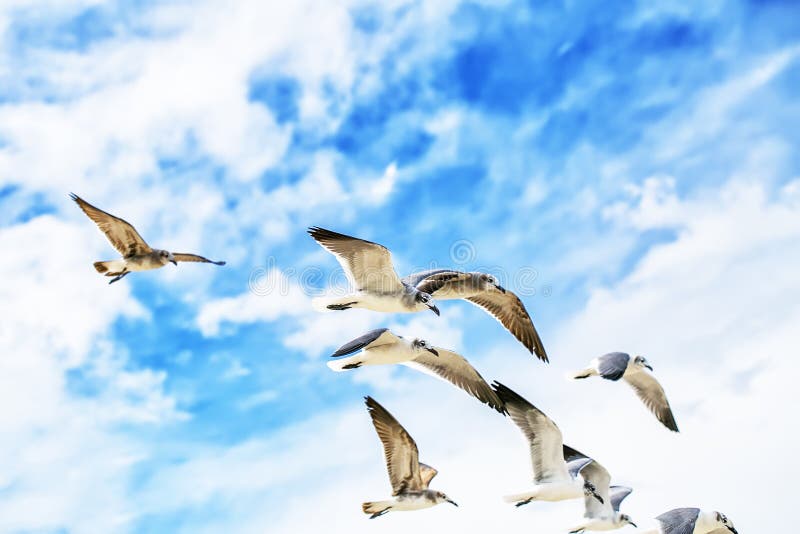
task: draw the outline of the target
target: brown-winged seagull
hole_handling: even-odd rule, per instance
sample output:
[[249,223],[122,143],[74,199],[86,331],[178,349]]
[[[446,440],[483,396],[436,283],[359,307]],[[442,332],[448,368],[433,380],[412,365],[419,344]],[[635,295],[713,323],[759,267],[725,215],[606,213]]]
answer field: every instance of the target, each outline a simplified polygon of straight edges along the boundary
[[332,310],[343,310],[351,308],[362,308],[382,312],[400,312],[409,313],[430,310],[439,315],[439,310],[430,294],[418,290],[412,285],[403,282],[394,270],[390,251],[382,245],[317,227],[310,227],[307,232],[324,248],[334,255],[344,271],[355,292],[339,297],[314,299],[313,304],[316,308]]
[[217,265],[225,265],[225,261],[213,261],[198,255],[187,253],[173,253],[166,250],[151,248],[143,239],[131,224],[96,207],[74,194],[70,194],[71,199],[75,201],[84,212],[99,228],[106,236],[114,248],[122,255],[122,259],[95,262],[94,266],[97,272],[109,277],[114,277],[108,284],[116,282],[131,272],[156,269],[164,266],[168,263],[187,262],[194,262],[211,263]]
[[446,502],[459,506],[442,492],[429,489],[429,484],[437,473],[436,469],[419,462],[417,445],[411,436],[387,410],[371,397],[367,396],[365,401],[376,431],[383,445],[385,460],[392,488],[392,500],[362,503],[362,510],[372,518],[378,517],[390,511],[409,511],[427,508]]
[[501,286],[495,277],[489,274],[480,272],[463,272],[445,269],[435,269],[412,274],[404,278],[402,281],[439,300],[464,299],[482,308],[494,317],[530,351],[543,361],[547,362],[548,358],[542,342],[524,305],[517,295]]
[[564,444],[563,450],[564,458],[568,465],[574,462],[581,462],[587,459],[592,460],[579,471],[583,479],[593,484],[603,502],[591,496],[585,496],[585,522],[569,531],[572,534],[578,534],[587,531],[606,531],[619,529],[626,525],[637,526],[628,515],[619,512],[621,502],[632,492],[631,488],[620,486],[610,486],[611,477],[608,471],[595,460]]
[[602,502],[603,498],[589,480],[577,478],[581,472],[592,460],[588,458],[573,461],[567,464],[563,451],[562,435],[555,423],[536,407],[512,390],[500,383],[494,382],[493,387],[505,405],[507,411],[513,422],[518,426],[529,443],[535,486],[531,491],[505,497],[506,502],[514,503],[518,507],[536,500],[547,501],[561,501],[590,496]]
[[641,400],[665,427],[675,432],[679,431],[670,406],[663,388],[652,374],[653,368],[645,358],[639,355],[631,358],[629,354],[620,352],[612,352],[594,359],[587,368],[573,374],[572,379],[582,379],[594,376],[600,376],[608,380],[615,381],[623,379],[633,388]]
[[328,366],[333,370],[338,372],[357,368],[366,365],[402,364],[449,382],[501,413],[505,413],[502,401],[473,366],[462,356],[454,352],[438,347],[431,346],[427,341],[419,339],[408,339],[393,333],[388,328],[381,328],[369,332],[347,343],[334,352],[332,357],[342,357],[328,362]]

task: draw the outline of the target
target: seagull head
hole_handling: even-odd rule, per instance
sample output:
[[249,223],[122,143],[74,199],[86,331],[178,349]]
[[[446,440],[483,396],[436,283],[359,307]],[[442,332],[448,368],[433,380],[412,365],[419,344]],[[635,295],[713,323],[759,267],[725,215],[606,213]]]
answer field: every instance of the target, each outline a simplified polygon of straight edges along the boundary
[[440,312],[438,308],[435,304],[433,297],[429,294],[421,291],[417,291],[416,296],[417,302],[421,303],[426,306],[438,316]]
[[438,357],[439,355],[438,351],[431,346],[427,341],[420,339],[415,339],[412,343],[413,347],[421,351],[427,351],[433,354]]
[[438,491],[436,493],[436,498],[438,502],[447,502],[457,507],[458,507],[458,504],[446,496],[447,495],[442,492]]
[[604,504],[604,500],[599,494],[594,484],[585,480],[584,485],[584,496],[592,496],[596,499],[602,504]]
[[489,274],[479,273],[479,276],[483,286],[486,289],[490,289],[494,288],[502,293],[506,293],[506,289],[501,286],[498,281],[497,278]]
[[725,515],[719,512],[715,512],[716,516],[716,521],[718,525],[726,528],[734,534],[739,534],[733,525],[733,524]]
[[653,372],[653,368],[646,359],[642,356],[639,355],[634,358],[634,363],[640,366],[648,369]]
[[619,519],[619,523],[624,526],[625,524],[629,524],[635,528],[639,527],[632,521],[631,517],[626,514],[620,514]]
[[172,263],[177,266],[177,262],[174,257],[172,253],[166,250],[160,250],[158,255],[162,258],[162,262],[165,264],[168,262]]

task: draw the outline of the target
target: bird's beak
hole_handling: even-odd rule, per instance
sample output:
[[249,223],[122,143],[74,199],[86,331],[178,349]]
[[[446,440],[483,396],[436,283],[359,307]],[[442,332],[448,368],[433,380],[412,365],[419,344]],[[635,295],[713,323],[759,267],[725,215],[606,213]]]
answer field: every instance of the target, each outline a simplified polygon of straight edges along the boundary
[[177,261],[175,260],[170,260],[170,261],[173,265],[177,266]]
[[425,350],[427,350],[433,354],[438,357],[439,356],[439,352],[436,350],[432,348],[428,348]]
[[458,507],[458,504],[455,502],[449,499],[446,499],[446,503],[447,502],[457,507]]
[[440,316],[440,312],[438,308],[435,304],[429,304],[429,309],[434,312],[437,316]]
[[733,527],[729,526],[727,528],[734,534],[738,534],[737,530]]
[[596,492],[592,492],[593,496],[602,504],[604,504],[604,499]]
[[628,519],[628,524],[634,527],[634,528],[638,528],[638,525],[637,525],[633,522],[629,520]]
[[653,367],[649,364],[645,364],[645,367],[649,369],[652,373],[653,370]]
[[500,292],[504,294],[506,293],[506,289],[499,285],[496,285],[496,287]]

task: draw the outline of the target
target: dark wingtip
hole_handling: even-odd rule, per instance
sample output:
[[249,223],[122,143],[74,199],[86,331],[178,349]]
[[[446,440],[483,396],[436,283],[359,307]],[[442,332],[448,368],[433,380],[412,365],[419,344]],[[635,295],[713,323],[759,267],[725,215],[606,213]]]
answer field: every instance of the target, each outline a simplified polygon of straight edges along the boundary
[[214,265],[222,266],[226,265],[226,261],[213,261],[210,263],[216,264]]

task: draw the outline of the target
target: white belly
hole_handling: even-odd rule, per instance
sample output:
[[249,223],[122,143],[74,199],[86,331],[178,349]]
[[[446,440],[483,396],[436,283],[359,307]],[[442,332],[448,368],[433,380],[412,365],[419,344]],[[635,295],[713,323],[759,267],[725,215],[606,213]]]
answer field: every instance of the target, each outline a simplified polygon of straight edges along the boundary
[[397,499],[392,506],[392,511],[410,511],[430,508],[436,504],[434,501],[423,497],[417,497],[413,498],[405,498]]
[[590,519],[581,527],[585,530],[594,531],[606,531],[615,530],[619,528],[614,522],[609,519],[596,519]]
[[553,502],[580,498],[584,497],[583,489],[577,484],[573,482],[557,482],[552,483],[537,485],[533,491],[536,500],[551,501]]
[[361,357],[361,361],[366,365],[373,365],[396,364],[410,361],[414,358],[415,354],[410,350],[401,344],[393,344],[391,345],[374,347],[366,349]]
[[357,292],[351,296],[358,302],[353,307],[365,308],[373,311],[393,313],[407,313],[419,311],[415,309],[410,309],[404,306],[400,295],[396,294],[374,294],[361,292]]

